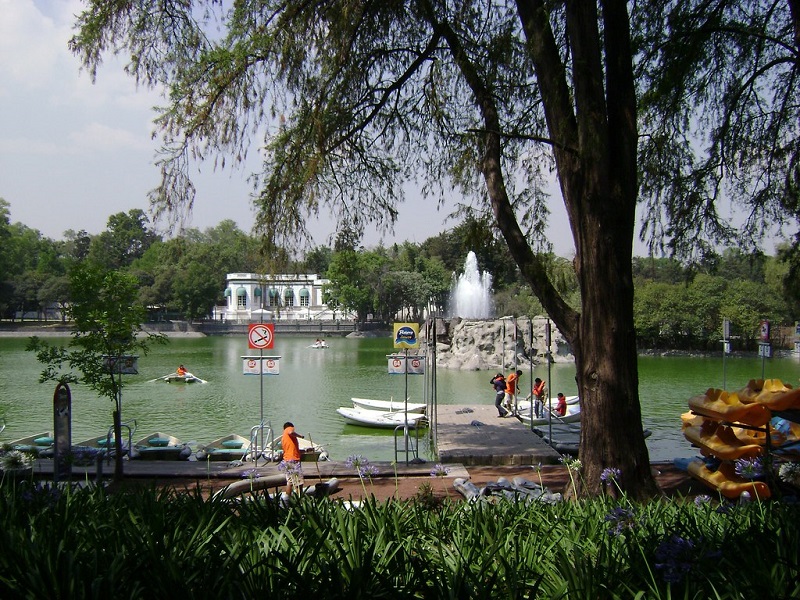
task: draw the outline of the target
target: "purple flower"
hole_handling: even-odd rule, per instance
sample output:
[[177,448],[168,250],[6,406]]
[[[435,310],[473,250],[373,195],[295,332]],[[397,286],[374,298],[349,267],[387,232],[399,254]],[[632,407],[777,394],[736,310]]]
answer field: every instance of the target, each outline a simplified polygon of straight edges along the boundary
[[363,466],[369,464],[369,461],[362,455],[355,454],[348,457],[345,464],[349,468],[355,469],[357,471]]
[[655,568],[660,571],[665,582],[670,583],[680,583],[690,571],[695,560],[695,544],[692,540],[683,538],[677,535],[673,535],[667,540],[661,542],[655,551]]
[[449,467],[442,464],[436,464],[433,468],[430,473],[431,477],[434,478],[438,477],[442,478],[448,475],[450,471]]
[[751,480],[761,478],[764,474],[763,464],[760,457],[749,459],[737,459],[734,463],[735,473],[742,478]]
[[608,467],[603,470],[600,476],[601,481],[604,483],[611,483],[615,482],[619,480],[621,476],[621,469]]
[[705,494],[701,494],[697,496],[696,496],[694,500],[694,504],[699,507],[707,504],[711,502],[711,498],[709,495]]
[[358,473],[359,477],[363,479],[365,478],[370,479],[375,476],[380,472],[376,466],[366,463],[368,464],[361,465],[358,469]]
[[625,529],[632,528],[636,525],[635,518],[635,513],[631,510],[621,507],[615,507],[610,513],[605,516],[605,521],[610,524],[609,533],[615,536],[620,535]]
[[302,469],[299,461],[288,461],[284,460],[279,463],[278,467],[279,471],[286,473],[288,475],[296,474],[300,473]]
[[[258,470],[254,469],[249,469],[251,470],[244,471],[242,474],[242,478],[248,478],[253,479],[258,478],[259,474]],[[280,466],[279,464],[279,468],[280,470]]]

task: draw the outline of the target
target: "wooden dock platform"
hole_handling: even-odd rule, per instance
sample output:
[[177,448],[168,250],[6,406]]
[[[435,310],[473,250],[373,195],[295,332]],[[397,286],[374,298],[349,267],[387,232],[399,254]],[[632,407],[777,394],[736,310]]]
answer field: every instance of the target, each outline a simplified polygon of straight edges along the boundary
[[548,445],[515,417],[498,418],[495,405],[442,405],[437,407],[437,417],[436,440],[440,462],[445,463],[459,463],[465,465],[520,465],[557,464],[562,456]]

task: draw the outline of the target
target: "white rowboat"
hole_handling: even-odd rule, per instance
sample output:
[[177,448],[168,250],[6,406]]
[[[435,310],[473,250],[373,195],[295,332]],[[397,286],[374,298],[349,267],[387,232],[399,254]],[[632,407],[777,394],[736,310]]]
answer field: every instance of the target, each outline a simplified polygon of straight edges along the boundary
[[382,412],[375,410],[364,409],[345,407],[340,407],[336,411],[348,423],[354,425],[381,428],[393,428],[405,426],[411,428],[422,427],[426,425],[427,421],[422,413],[392,412]]
[[376,410],[382,412],[398,412],[403,411],[411,413],[424,413],[426,409],[426,403],[418,403],[406,402],[399,400],[396,401],[392,399],[388,401],[382,400],[369,399],[352,397],[351,399],[355,408],[367,410]]

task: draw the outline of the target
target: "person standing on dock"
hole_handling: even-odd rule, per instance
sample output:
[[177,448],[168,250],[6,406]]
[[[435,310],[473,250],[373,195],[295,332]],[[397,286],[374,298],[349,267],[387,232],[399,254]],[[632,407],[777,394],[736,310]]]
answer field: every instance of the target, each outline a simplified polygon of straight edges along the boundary
[[498,417],[505,417],[509,414],[507,410],[503,408],[502,404],[505,397],[506,382],[503,373],[497,373],[490,381],[490,383],[493,387],[495,391],[495,405],[498,411]]
[[532,394],[534,401],[534,410],[536,418],[543,417],[544,415],[544,397],[546,384],[542,379],[537,377],[534,381],[534,385],[532,389]]
[[515,372],[513,372],[506,378],[505,399],[505,404],[507,409],[513,412],[516,405],[515,397],[516,397],[518,382],[523,373],[520,369]]
[[283,452],[283,458],[282,463],[286,476],[286,497],[290,496],[295,487],[302,489],[304,481],[301,464],[301,457],[298,439],[305,437],[296,433],[292,422],[285,422],[283,428],[283,433],[281,439],[281,445]]

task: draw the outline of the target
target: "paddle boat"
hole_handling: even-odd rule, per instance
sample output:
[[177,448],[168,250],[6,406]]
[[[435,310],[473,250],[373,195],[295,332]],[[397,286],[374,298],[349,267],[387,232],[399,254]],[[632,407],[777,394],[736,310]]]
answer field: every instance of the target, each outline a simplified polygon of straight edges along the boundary
[[378,400],[352,397],[353,407],[366,410],[374,410],[382,412],[394,412],[405,411],[411,413],[426,413],[426,403],[419,403],[405,402],[401,400]]
[[[115,447],[115,438],[112,436],[96,436],[84,440],[75,444],[74,446],[80,448],[100,449],[110,454],[114,453]],[[123,455],[128,454],[130,446],[130,440],[126,440],[122,439],[122,449]]]
[[388,412],[382,412],[375,410],[345,407],[340,407],[335,411],[349,424],[370,427],[395,429],[393,428],[406,426],[410,428],[424,427],[428,424],[424,414],[400,411]]
[[217,439],[207,444],[201,446],[196,455],[197,460],[226,461],[245,460],[250,451],[250,440],[243,436],[236,434],[231,434]]
[[134,443],[134,447],[130,457],[145,460],[188,460],[192,453],[190,446],[180,441],[177,437],[160,432],[154,432]]
[[38,454],[52,452],[53,446],[55,442],[53,432],[47,431],[8,442],[8,447],[12,450],[27,452]]
[[[329,460],[329,455],[323,446],[319,445],[307,438],[301,438],[297,438],[301,456],[301,462],[313,462]],[[272,447],[273,451],[271,455],[271,459],[277,462],[282,460],[283,451],[281,443],[281,438],[279,435],[275,440]]]
[[208,382],[189,372],[182,374],[176,372],[155,379],[154,381],[164,381],[168,383],[206,383]]
[[[517,409],[519,412],[524,411],[528,412],[531,404],[531,396],[529,395],[523,400],[519,400],[517,403]],[[567,396],[565,401],[569,411],[569,406],[580,406],[580,401],[579,396],[576,395],[572,396]],[[558,404],[558,397],[550,397],[548,401],[543,401],[544,408],[548,408],[548,406],[553,410]]]
[[325,340],[323,340],[317,339],[314,344],[310,345],[309,348],[316,349],[325,349],[329,348],[329,346]]
[[550,411],[545,407],[544,415],[537,417],[535,415],[531,418],[532,413],[531,406],[529,401],[523,401],[518,404],[517,412],[514,415],[524,424],[528,426],[536,426],[545,425],[551,421],[554,423],[575,423],[580,422],[581,416],[581,408],[579,403],[567,403],[566,408],[566,413],[562,416]]

